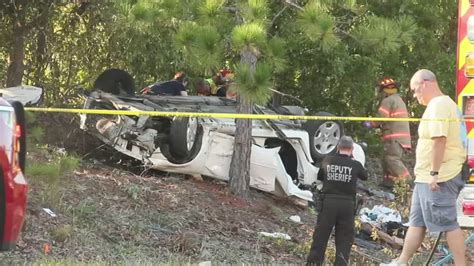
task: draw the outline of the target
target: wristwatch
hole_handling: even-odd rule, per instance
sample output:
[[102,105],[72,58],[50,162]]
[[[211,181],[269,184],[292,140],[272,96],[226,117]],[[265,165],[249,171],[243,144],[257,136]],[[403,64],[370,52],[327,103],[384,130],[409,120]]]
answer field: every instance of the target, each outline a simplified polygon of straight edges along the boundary
[[440,173],[438,171],[430,171],[430,176],[436,176]]

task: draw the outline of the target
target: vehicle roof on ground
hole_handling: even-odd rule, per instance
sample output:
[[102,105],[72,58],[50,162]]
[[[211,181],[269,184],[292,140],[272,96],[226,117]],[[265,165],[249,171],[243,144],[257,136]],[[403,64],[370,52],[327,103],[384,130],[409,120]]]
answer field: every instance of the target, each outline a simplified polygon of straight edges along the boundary
[[37,104],[41,100],[43,93],[43,88],[33,86],[25,85],[20,86],[5,88],[0,89],[1,97],[7,100],[12,101],[16,101],[20,102],[24,105],[29,105]]

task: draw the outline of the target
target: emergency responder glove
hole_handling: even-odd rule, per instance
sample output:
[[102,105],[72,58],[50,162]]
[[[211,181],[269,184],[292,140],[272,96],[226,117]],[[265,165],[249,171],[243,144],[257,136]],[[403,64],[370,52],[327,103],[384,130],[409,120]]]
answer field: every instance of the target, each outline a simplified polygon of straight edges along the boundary
[[362,124],[363,126],[369,129],[373,128],[371,121],[364,121]]

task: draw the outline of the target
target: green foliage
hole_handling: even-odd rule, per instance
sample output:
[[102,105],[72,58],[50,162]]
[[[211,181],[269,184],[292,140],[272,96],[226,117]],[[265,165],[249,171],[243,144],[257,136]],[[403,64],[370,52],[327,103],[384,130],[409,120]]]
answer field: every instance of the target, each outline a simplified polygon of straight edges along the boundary
[[235,90],[238,94],[248,99],[252,99],[254,103],[261,104],[265,104],[271,96],[270,89],[272,85],[271,80],[273,75],[270,65],[263,62],[260,62],[256,64],[255,73],[252,73],[251,69],[248,64],[242,63],[239,64],[234,67],[236,73],[235,78],[235,82],[231,86],[231,90]]
[[35,163],[31,163],[27,165],[26,174],[29,178],[33,179],[40,178],[47,183],[51,183],[56,182],[59,176],[59,169],[58,165],[53,164]]
[[44,129],[39,126],[37,126],[32,128],[31,128],[28,133],[27,138],[29,143],[41,143],[43,139],[45,131],[44,130]]
[[140,199],[139,198],[139,196],[141,192],[141,187],[139,185],[135,184],[131,184],[125,188],[126,193],[133,199],[136,200]]
[[196,42],[191,45],[195,52],[196,58],[202,68],[207,69],[211,69],[219,67],[221,65],[223,56],[223,44],[221,41],[221,37],[217,30],[214,26],[204,26],[199,28],[198,32],[199,34]]
[[368,18],[366,23],[361,24],[358,29],[354,34],[355,38],[359,41],[360,47],[363,48],[366,53],[372,53],[374,52],[378,55],[385,56],[392,55],[398,51],[403,45],[412,45],[413,38],[416,32],[416,25],[412,18],[404,16],[396,20],[374,16]]
[[241,51],[246,47],[250,47],[257,51],[264,48],[266,44],[266,33],[264,28],[262,24],[252,22],[254,23],[247,23],[239,25],[235,27],[232,33],[232,39],[233,49],[237,51]]
[[320,3],[316,1],[311,1],[306,5],[304,9],[299,15],[297,21],[298,25],[305,34],[307,38],[314,42],[318,43],[323,51],[327,52],[334,46],[339,42],[333,31],[335,24],[334,18],[328,13],[325,6]]
[[61,202],[62,195],[61,192],[61,185],[62,177],[71,173],[79,167],[80,159],[76,157],[59,153],[55,154],[53,152],[53,156],[49,162],[32,162],[26,165],[26,174],[32,186],[42,186],[47,188],[40,196],[42,204],[54,208],[58,208]]
[[30,179],[31,186],[41,186],[47,188],[47,192],[42,192],[39,196],[42,205],[46,207],[53,208],[57,208],[61,205],[62,199],[62,195],[60,187],[60,176],[58,166],[49,164],[41,165],[34,164],[29,167],[30,170],[27,170],[27,175]]
[[146,23],[154,19],[156,15],[160,15],[157,12],[158,4],[154,2],[148,1],[138,1],[134,6],[130,13],[132,13],[134,18],[138,21],[143,21]]
[[65,156],[61,158],[59,162],[59,172],[62,174],[67,174],[72,172],[78,168],[80,164],[81,160],[79,157],[71,156]]
[[268,40],[266,50],[265,48],[266,56],[267,57],[272,59],[268,61],[273,65],[273,66],[276,72],[280,72],[286,68],[288,63],[287,59],[286,50],[286,43],[284,39],[277,37],[273,37],[272,39]]
[[216,27],[208,25],[201,26],[191,23],[187,23],[181,27],[176,37],[176,41],[177,45],[183,47],[183,53],[189,62],[194,62],[193,67],[195,71],[207,74],[212,74],[214,69],[218,69],[223,63],[223,59],[224,45],[218,32]]
[[26,121],[27,127],[27,131],[26,135],[27,139],[27,146],[30,150],[43,141],[44,136],[45,132],[43,128],[41,127],[37,121],[37,116],[38,114],[31,112],[25,112]]
[[89,221],[91,221],[90,217],[97,212],[97,207],[95,202],[93,202],[91,198],[87,198],[85,199],[80,201],[78,205],[77,206],[73,206],[72,210],[70,210],[75,218],[79,221],[91,222]]
[[330,6],[338,6],[346,8],[354,8],[356,5],[356,0],[320,0],[319,2],[325,5]]
[[395,209],[399,211],[403,219],[408,219],[410,210],[409,208],[410,206],[410,200],[411,198],[410,193],[410,189],[409,180],[405,180],[401,179],[395,182],[394,187],[394,193],[396,197],[395,201],[393,201],[390,207]]
[[401,16],[401,17],[397,19],[397,27],[400,33],[399,37],[401,42],[407,44],[412,44],[414,36],[416,35],[418,29],[416,23],[416,21],[412,18],[408,16]]
[[119,0],[115,1],[115,7],[117,12],[121,15],[127,17],[131,16],[131,15],[133,11],[134,4],[131,1],[127,0]]
[[58,226],[52,230],[51,234],[52,234],[54,241],[60,243],[64,242],[72,236],[73,230],[72,226],[68,225],[60,225],[62,226]]
[[243,16],[244,22],[250,23],[248,22],[256,22],[262,24],[266,24],[269,13],[268,1],[264,0],[248,0],[240,3],[239,7],[239,11],[240,9],[242,18]]
[[198,7],[198,11],[200,22],[205,25],[205,24],[212,25],[217,25],[222,22],[222,20],[226,18],[224,17],[226,16],[222,15],[226,13],[222,10],[225,3],[225,0],[206,0]]
[[176,43],[178,46],[182,46],[185,48],[191,46],[193,42],[195,42],[198,36],[198,34],[199,26],[196,24],[192,22],[187,22],[182,24],[177,33],[175,39]]
[[123,185],[122,189],[126,192],[129,197],[138,202],[141,202],[146,199],[146,198],[150,193],[150,187],[137,184],[133,183]]

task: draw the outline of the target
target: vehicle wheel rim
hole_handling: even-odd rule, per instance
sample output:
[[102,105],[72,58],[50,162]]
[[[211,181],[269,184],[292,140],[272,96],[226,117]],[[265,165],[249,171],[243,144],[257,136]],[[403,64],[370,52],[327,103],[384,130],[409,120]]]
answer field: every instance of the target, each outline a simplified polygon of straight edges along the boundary
[[191,150],[194,145],[196,138],[198,125],[198,121],[197,118],[190,117],[188,121],[187,134],[187,147],[189,151]]
[[341,136],[341,130],[340,126],[336,123],[332,121],[327,121],[320,126],[314,135],[314,147],[318,153],[323,155],[328,154],[335,150]]

